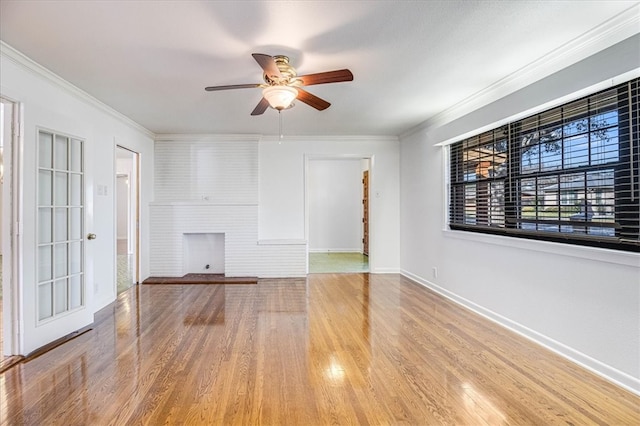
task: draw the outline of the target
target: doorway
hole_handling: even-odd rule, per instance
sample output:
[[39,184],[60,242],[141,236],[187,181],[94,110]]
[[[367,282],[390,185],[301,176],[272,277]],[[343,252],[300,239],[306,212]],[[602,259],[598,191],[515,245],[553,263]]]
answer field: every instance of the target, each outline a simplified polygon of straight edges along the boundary
[[139,282],[139,235],[138,231],[139,223],[139,154],[125,147],[117,146],[116,151],[116,239],[116,257],[117,277],[116,292],[121,293]]
[[307,164],[307,204],[308,266],[309,273],[345,273],[369,271],[368,243],[368,216],[369,212],[368,193],[368,179],[371,159],[364,157],[345,156],[329,158],[309,158]]

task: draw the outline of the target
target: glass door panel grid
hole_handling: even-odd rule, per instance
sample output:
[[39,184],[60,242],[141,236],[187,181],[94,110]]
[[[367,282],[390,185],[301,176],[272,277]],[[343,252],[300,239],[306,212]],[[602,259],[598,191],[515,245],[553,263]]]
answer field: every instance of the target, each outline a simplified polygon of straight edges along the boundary
[[38,200],[37,239],[38,243],[37,258],[37,278],[38,288],[37,295],[38,321],[47,320],[82,307],[85,303],[85,286],[83,266],[84,230],[84,208],[83,141],[66,136],[46,131],[38,131]]

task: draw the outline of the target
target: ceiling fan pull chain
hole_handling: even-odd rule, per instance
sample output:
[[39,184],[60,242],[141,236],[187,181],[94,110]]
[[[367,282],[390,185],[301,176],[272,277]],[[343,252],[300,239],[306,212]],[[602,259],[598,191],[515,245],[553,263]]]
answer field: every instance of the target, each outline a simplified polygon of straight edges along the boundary
[[282,114],[282,110],[278,110],[279,118],[279,144],[282,142],[283,138],[282,122],[283,122]]

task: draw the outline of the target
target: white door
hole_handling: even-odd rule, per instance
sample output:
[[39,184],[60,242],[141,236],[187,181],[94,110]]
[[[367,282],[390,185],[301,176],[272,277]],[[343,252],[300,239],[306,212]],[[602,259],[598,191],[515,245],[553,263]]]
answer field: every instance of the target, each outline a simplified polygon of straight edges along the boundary
[[35,295],[36,302],[34,330],[25,330],[25,335],[31,342],[31,346],[39,347],[56,339],[67,335],[84,327],[92,322],[93,315],[89,302],[88,280],[85,270],[86,249],[85,206],[85,142],[80,139],[46,130],[39,130],[37,134],[37,178],[36,283]]

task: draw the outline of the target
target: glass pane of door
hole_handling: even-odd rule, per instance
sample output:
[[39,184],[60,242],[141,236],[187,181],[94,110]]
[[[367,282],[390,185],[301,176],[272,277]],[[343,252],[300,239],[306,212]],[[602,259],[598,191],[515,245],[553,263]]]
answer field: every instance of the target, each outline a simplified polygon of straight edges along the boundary
[[39,137],[39,144],[38,149],[39,157],[39,168],[51,169],[53,166],[53,135],[49,133],[44,132],[40,132]]
[[38,270],[37,274],[38,286],[38,321],[48,320],[85,306],[84,245],[83,231],[84,227],[84,216],[83,141],[45,131],[40,131],[38,141],[38,227]]

